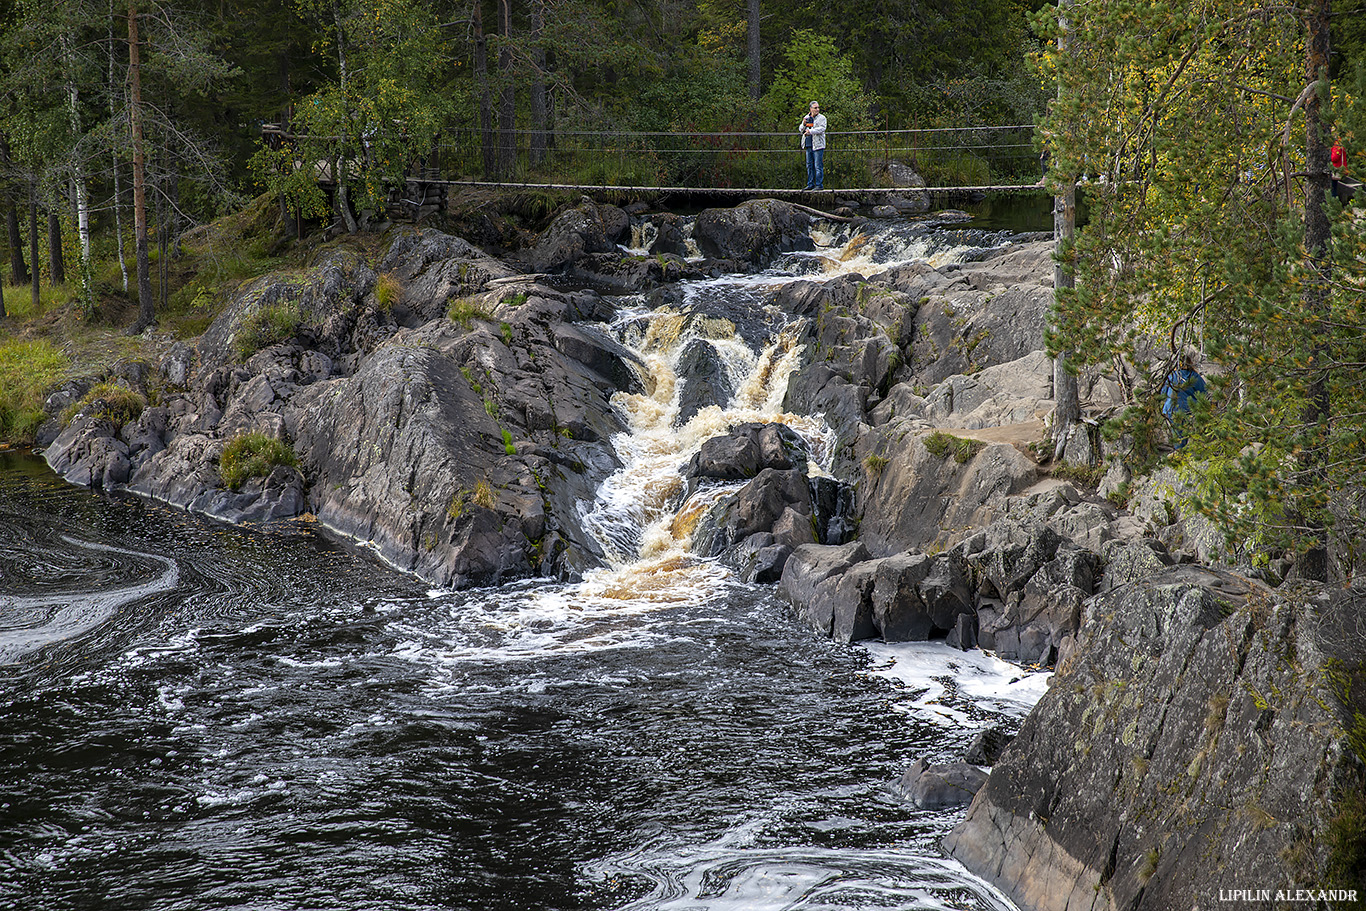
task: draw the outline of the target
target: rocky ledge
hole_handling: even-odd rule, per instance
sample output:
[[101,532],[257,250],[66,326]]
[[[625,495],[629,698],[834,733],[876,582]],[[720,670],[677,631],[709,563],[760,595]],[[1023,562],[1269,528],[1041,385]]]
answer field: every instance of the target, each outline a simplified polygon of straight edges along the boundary
[[1228,890],[1359,889],[1366,832],[1363,767],[1359,755],[1362,721],[1360,617],[1366,601],[1360,592],[1277,591],[1226,570],[1176,566],[1116,589],[1088,604],[1082,630],[1061,661],[1051,686],[995,767],[945,847],[968,867],[997,885],[1025,910],[1214,908]]

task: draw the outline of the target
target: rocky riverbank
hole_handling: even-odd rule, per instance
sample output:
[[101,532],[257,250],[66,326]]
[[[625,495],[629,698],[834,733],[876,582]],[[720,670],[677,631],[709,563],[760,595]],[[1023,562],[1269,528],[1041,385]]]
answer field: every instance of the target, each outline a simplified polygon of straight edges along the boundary
[[[1361,882],[1366,854],[1349,846],[1366,832],[1361,760],[1364,639],[1351,624],[1359,598],[1286,584],[1263,567],[1235,566],[1209,525],[1184,511],[1174,471],[1135,478],[1095,428],[1125,397],[1116,379],[1095,373],[1080,378],[1090,423],[1067,443],[1069,462],[1111,467],[1099,490],[1054,476],[1035,451],[1053,407],[1052,365],[1040,348],[1051,297],[1051,243],[1003,237],[962,258],[879,265],[877,232],[848,232],[839,274],[784,283],[761,316],[711,313],[676,291],[678,279],[760,271],[778,253],[812,251],[834,228],[803,208],[766,200],[684,218],[585,202],[561,214],[531,246],[497,255],[434,229],[395,228],[376,257],[330,247],[300,272],[271,274],[244,285],[195,345],[179,344],[158,364],[123,363],[106,375],[71,382],[50,396],[40,441],[49,464],[72,483],[144,495],[231,522],[309,521],[441,586],[492,584],[534,575],[574,578],[606,559],[586,517],[600,487],[624,462],[615,442],[627,427],[620,396],[650,396],[658,375],[607,327],[627,290],[672,313],[669,331],[693,333],[677,364],[679,426],[738,393],[717,344],[723,331],[759,344],[781,323],[794,358],[783,407],[793,415],[822,415],[835,442],[821,459],[783,423],[739,422],[701,445],[661,501],[706,503],[675,524],[697,556],[717,559],[754,584],[775,584],[801,620],[838,641],[943,639],[960,648],[984,647],[1023,664],[1057,667],[1054,685],[1011,745],[953,769],[920,763],[904,791],[937,805],[976,798],[948,848],[1026,908],[1164,908],[1213,902],[1210,890]],[[224,480],[224,450],[248,432],[287,443],[296,459],[234,485]],[[134,417],[97,392],[127,388],[149,404]]]

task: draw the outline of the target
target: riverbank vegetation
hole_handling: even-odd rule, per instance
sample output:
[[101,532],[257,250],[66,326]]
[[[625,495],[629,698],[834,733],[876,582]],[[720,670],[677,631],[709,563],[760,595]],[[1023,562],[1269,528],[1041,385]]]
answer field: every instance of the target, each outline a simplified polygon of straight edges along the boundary
[[[1064,32],[1053,15],[1040,17],[1038,27],[1055,29],[1045,66],[1059,93],[1040,129],[1053,164],[1053,185],[1085,181],[1090,220],[1065,259],[1077,286],[1060,294],[1052,346],[1093,365],[1152,365],[1132,376],[1137,395],[1124,429],[1138,439],[1174,439],[1199,492],[1193,504],[1220,523],[1232,542],[1251,555],[1288,545],[1301,553],[1301,570],[1311,578],[1328,578],[1330,554],[1350,568],[1363,528],[1361,482],[1366,474],[1366,389],[1360,380],[1366,359],[1366,226],[1359,213],[1361,197],[1345,207],[1333,191],[1340,177],[1366,173],[1366,81],[1349,73],[1334,81],[1329,45],[1334,26],[1327,1],[1296,6],[1215,0],[1192,9],[1178,4],[1077,4]],[[1166,428],[1164,383],[1188,359],[1208,374],[1209,388],[1178,431]],[[1346,150],[1346,167],[1332,168],[1329,153],[1336,140]]]

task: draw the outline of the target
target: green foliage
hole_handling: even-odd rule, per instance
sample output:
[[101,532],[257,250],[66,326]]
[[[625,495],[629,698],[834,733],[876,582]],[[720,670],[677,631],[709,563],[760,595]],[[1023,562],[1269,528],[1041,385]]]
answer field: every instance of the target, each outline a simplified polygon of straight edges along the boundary
[[61,416],[63,424],[69,425],[74,416],[82,412],[105,417],[116,427],[120,427],[138,418],[146,407],[147,402],[143,395],[124,385],[113,382],[103,382],[96,385],[78,401],[67,407]]
[[266,348],[293,338],[302,324],[302,314],[298,304],[294,302],[283,302],[259,307],[243,319],[234,339],[234,348],[239,360],[245,361],[256,353]]
[[505,451],[507,455],[516,455],[517,451],[511,432],[505,428],[501,428],[501,434]]
[[468,330],[475,320],[491,320],[491,314],[483,308],[472,298],[459,298],[452,301],[448,308],[447,314],[448,318],[457,323],[463,328]]
[[311,20],[322,48],[337,58],[337,79],[325,82],[296,106],[292,148],[261,148],[252,161],[255,174],[271,193],[281,194],[310,214],[323,215],[327,209],[315,182],[320,178],[346,186],[357,209],[377,207],[383,203],[388,186],[398,181],[432,145],[449,112],[449,93],[430,90],[444,64],[434,11],[427,5],[409,0],[299,0],[298,9]]
[[864,467],[870,475],[879,475],[890,461],[887,457],[877,454],[870,454],[864,458],[863,463]]
[[285,441],[257,432],[249,432],[236,437],[226,444],[220,457],[220,474],[224,482],[229,488],[237,490],[248,480],[255,477],[266,478],[277,465],[298,467],[298,458],[290,445]]
[[818,101],[833,131],[868,129],[874,126],[869,113],[872,101],[854,75],[852,60],[838,51],[832,38],[805,29],[797,29],[792,32],[784,54],[788,65],[779,69],[771,85],[761,100],[761,109],[765,127],[779,131],[788,130],[793,133],[795,148],[798,124],[807,112],[811,101]]
[[1366,795],[1359,790],[1352,790],[1345,794],[1338,804],[1338,811],[1330,821],[1327,836],[1329,856],[1325,871],[1328,883],[1335,886],[1349,888],[1366,886]]
[[951,455],[957,464],[964,464],[971,460],[986,445],[981,441],[958,437],[937,431],[924,438],[924,446],[931,455],[941,459],[947,458]]
[[[1314,544],[1326,525],[1343,541],[1360,534],[1360,518],[1330,510],[1336,491],[1359,489],[1366,474],[1366,388],[1359,380],[1366,357],[1366,239],[1357,220],[1339,215],[1332,200],[1331,282],[1324,283],[1304,244],[1305,119],[1295,101],[1305,88],[1305,21],[1287,7],[1218,0],[1194,15],[1180,4],[1084,4],[1068,9],[1071,25],[1065,54],[1053,45],[1043,59],[1044,75],[1057,83],[1059,98],[1039,127],[1056,177],[1086,177],[1089,218],[1064,261],[1076,277],[1076,289],[1060,291],[1048,340],[1051,353],[1068,349],[1077,365],[1127,363],[1137,368],[1136,405],[1124,419],[1141,447],[1152,453],[1167,434],[1160,410],[1162,384],[1187,349],[1199,351],[1210,390],[1186,422],[1190,443],[1178,453],[1200,485],[1194,505],[1222,526],[1229,537],[1250,546],[1298,548]],[[1360,106],[1339,89],[1343,126],[1366,120]],[[1037,25],[1056,39],[1058,10],[1046,7]],[[1308,419],[1325,403],[1329,420]]]
[[384,311],[389,311],[399,301],[402,291],[402,286],[398,278],[391,273],[384,273],[377,277],[375,288],[375,294],[378,307]]
[[70,366],[70,360],[61,350],[46,340],[2,339],[0,343],[0,439],[15,444],[31,444],[35,433],[44,420],[43,403],[50,389],[60,382]]
[[1098,486],[1105,473],[1105,465],[1080,465],[1064,462],[1054,466],[1052,470],[1053,477],[1073,482],[1089,488],[1094,488]]

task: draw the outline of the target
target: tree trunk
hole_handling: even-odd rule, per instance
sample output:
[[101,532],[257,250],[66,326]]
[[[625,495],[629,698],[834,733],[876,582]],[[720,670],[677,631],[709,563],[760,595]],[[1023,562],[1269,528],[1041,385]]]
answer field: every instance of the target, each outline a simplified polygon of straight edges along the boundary
[[50,272],[51,285],[60,285],[66,283],[61,223],[55,204],[49,208],[47,219]]
[[[112,205],[115,222],[115,235],[118,261],[121,273],[123,292],[127,293],[129,285],[129,277],[125,253],[122,223],[123,200],[120,176],[121,166],[119,151],[116,145],[111,150],[112,164],[113,192]],[[114,13],[114,0],[110,0],[109,19],[109,100],[111,121],[117,119],[119,93],[117,89],[115,56]]]
[[[1329,245],[1331,229],[1326,209],[1326,198],[1331,182],[1328,131],[1323,122],[1323,102],[1326,98],[1330,47],[1329,29],[1331,0],[1313,0],[1307,8],[1307,81],[1319,84],[1306,101],[1306,169],[1308,173],[1304,215],[1304,240],[1309,278],[1303,294],[1305,313],[1318,325],[1319,340],[1327,333],[1329,283],[1331,276]],[[1324,446],[1331,412],[1326,363],[1329,355],[1321,341],[1315,344],[1311,357],[1307,408],[1303,418],[1306,428],[1307,444],[1304,449],[1305,471],[1320,485],[1326,483]],[[1328,582],[1327,525],[1322,515],[1300,516],[1308,532],[1309,545],[1299,559],[1298,569],[1301,577],[1322,582]]]
[[[81,296],[89,310],[92,278],[91,266],[89,206],[84,166],[78,154],[75,159],[71,183],[72,203],[75,210],[80,251]],[[71,54],[69,37],[64,34],[60,40],[67,63],[68,114],[72,136],[77,139],[83,135],[79,108],[79,89],[74,78],[75,65]]]
[[482,0],[473,0],[472,23],[474,34],[474,70],[479,100],[479,118],[480,140],[484,176],[489,179],[498,179],[498,158],[493,126],[493,109],[488,75],[487,38],[482,23]]
[[135,334],[141,332],[155,323],[155,311],[151,285],[148,242],[148,227],[146,209],[146,162],[142,128],[142,109],[138,16],[136,6],[130,3],[128,11],[129,53],[129,77],[130,93],[129,106],[133,153],[134,212],[139,310],[139,316],[131,331]]
[[[1080,421],[1079,389],[1076,376],[1067,369],[1068,352],[1059,352],[1054,362],[1054,461],[1061,463],[1072,428]],[[1072,243],[1075,232],[1075,183],[1071,175],[1064,175],[1065,182],[1055,199],[1054,222],[1055,257],[1054,272],[1055,308],[1059,290],[1074,288],[1074,277],[1063,265],[1063,255]],[[1068,25],[1065,15],[1060,15],[1063,36],[1058,43],[1060,52],[1066,52],[1066,33]],[[1071,4],[1065,0],[1059,6],[1064,9]]]
[[516,172],[515,117],[515,89],[513,75],[513,56],[511,46],[512,29],[511,16],[511,0],[499,0],[501,46],[499,52],[500,99],[499,108],[499,169],[505,180],[513,177]]
[[32,310],[35,315],[40,312],[41,303],[39,257],[38,226],[38,207],[36,198],[37,192],[36,188],[30,183],[29,214],[29,235],[31,272],[31,290]]
[[546,102],[546,76],[547,54],[541,43],[544,24],[545,0],[534,0],[532,8],[532,52],[535,71],[532,75],[529,98],[532,131],[530,138],[530,166],[539,169],[545,162],[547,117]]
[[760,0],[748,0],[748,43],[747,47],[748,63],[748,87],[750,99],[757,102],[761,96],[761,79],[760,56],[761,51],[760,28]]
[[[30,280],[29,271],[24,259],[23,244],[19,219],[17,192],[11,187],[6,194],[7,209],[6,216],[9,249],[11,260],[12,284],[23,285]],[[7,172],[12,171],[12,161],[7,135],[0,133],[0,166]]]

